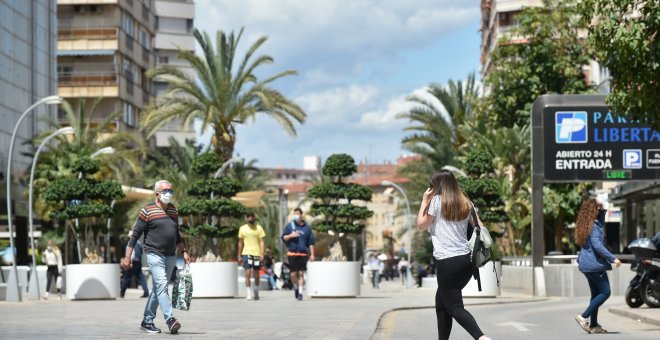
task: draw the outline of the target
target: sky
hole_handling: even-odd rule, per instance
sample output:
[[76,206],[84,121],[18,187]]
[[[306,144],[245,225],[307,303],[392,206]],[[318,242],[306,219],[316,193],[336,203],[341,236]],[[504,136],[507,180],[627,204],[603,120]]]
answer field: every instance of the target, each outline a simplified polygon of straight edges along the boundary
[[[226,32],[245,30],[239,46],[239,57],[258,38],[265,35],[269,39],[256,52],[274,57],[274,63],[260,68],[256,75],[262,79],[286,70],[296,70],[299,74],[278,80],[272,86],[302,107],[307,114],[306,123],[296,126],[297,136],[288,135],[271,117],[260,115],[252,122],[238,127],[235,154],[248,160],[257,159],[259,167],[303,168],[303,156],[320,156],[322,160],[334,153],[348,153],[358,161],[373,163],[393,162],[409,153],[401,147],[401,139],[407,134],[403,129],[410,123],[395,116],[411,107],[404,99],[411,94],[424,95],[426,86],[432,83],[446,84],[449,79],[464,80],[470,72],[479,71],[479,1],[475,0],[238,0],[196,0],[195,27],[213,34],[220,29]],[[210,138],[208,132],[200,137],[200,143]]]

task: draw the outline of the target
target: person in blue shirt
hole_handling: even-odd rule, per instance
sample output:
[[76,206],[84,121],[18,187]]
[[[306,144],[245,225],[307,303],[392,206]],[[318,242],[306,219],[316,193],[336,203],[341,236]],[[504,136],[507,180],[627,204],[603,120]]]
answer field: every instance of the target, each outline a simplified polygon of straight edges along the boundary
[[293,220],[287,224],[281,238],[286,243],[288,250],[287,254],[294,288],[295,298],[300,301],[303,299],[304,278],[304,274],[307,269],[307,261],[314,261],[314,247],[315,241],[313,233],[310,226],[303,220],[303,211],[299,208],[295,208]]
[[[142,272],[142,265],[141,261],[143,249],[142,244],[139,240],[137,240],[134,248],[131,257],[132,266],[124,270],[124,275],[121,283],[120,290],[120,297],[123,298],[125,297],[125,293],[130,282],[134,275],[143,289],[143,293],[142,298],[146,298],[149,297],[149,292],[148,288],[147,283]],[[132,229],[128,234],[128,238],[130,239],[133,233]]]
[[591,292],[590,304],[584,312],[574,317],[579,325],[588,333],[592,334],[607,333],[598,323],[598,309],[611,295],[610,285],[606,271],[611,270],[614,263],[617,268],[621,263],[605,246],[604,233],[602,229],[604,225],[606,211],[596,199],[590,198],[583,202],[577,218],[575,233],[576,243],[582,248],[578,257],[578,268],[587,278]]

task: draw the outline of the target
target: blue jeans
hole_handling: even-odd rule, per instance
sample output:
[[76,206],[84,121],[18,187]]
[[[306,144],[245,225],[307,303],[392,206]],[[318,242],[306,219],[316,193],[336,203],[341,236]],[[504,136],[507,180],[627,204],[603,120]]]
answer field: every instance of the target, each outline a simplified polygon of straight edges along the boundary
[[604,271],[600,272],[585,272],[584,274],[587,278],[591,292],[591,298],[589,306],[584,312],[582,316],[586,318],[591,318],[590,326],[594,327],[598,325],[597,319],[598,315],[598,308],[611,296],[611,291],[607,273]]
[[272,290],[277,288],[275,280],[273,276],[274,275],[264,274],[260,276],[260,279],[265,279],[269,282],[271,289]]
[[132,267],[124,271],[124,276],[121,285],[120,296],[124,297],[127,288],[133,276],[135,276],[142,287],[144,292],[145,296],[149,294],[147,283],[142,273],[142,266],[141,261],[132,261]]
[[144,323],[153,323],[159,304],[166,320],[173,316],[171,301],[168,291],[168,283],[172,273],[176,264],[176,256],[164,256],[152,253],[147,253],[147,263],[151,272],[153,280],[153,287],[146,304],[144,312]]

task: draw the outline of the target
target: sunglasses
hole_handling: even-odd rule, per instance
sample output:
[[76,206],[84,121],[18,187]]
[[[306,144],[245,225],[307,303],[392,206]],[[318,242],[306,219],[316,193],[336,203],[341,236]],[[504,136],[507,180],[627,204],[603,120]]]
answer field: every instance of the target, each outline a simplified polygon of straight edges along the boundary
[[174,194],[174,190],[172,189],[166,189],[159,191],[164,194],[168,193],[170,194]]

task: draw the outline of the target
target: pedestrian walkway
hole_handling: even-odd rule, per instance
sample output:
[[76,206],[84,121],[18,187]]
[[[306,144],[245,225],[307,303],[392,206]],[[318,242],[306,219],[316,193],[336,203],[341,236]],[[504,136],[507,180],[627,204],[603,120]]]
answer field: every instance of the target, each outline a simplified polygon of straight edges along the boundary
[[627,317],[637,321],[646,323],[658,326],[660,326],[660,308],[650,308],[645,305],[638,308],[631,308],[626,305],[618,305],[610,308],[609,309],[610,312],[617,315]]
[[[193,299],[190,312],[176,311],[175,316],[183,323],[178,339],[289,339],[293,337],[300,339],[368,339],[374,335],[382,316],[391,311],[409,308],[426,308],[431,314],[434,303],[435,290],[427,288],[404,289],[399,281],[382,281],[381,289],[375,290],[368,285],[362,285],[362,295],[357,298],[336,299],[324,298],[306,298],[302,301],[295,301],[293,291],[261,291],[259,302],[242,299]],[[11,339],[15,338],[84,339],[96,338],[133,339],[142,335],[138,330],[146,300],[139,298],[141,290],[128,290],[125,300],[97,301],[27,301],[19,303],[0,302],[0,317],[3,327],[2,338]],[[471,298],[464,301],[468,305],[495,304],[534,301],[528,296],[505,296],[496,298]],[[160,310],[154,323],[162,329],[166,329]],[[412,325],[407,327],[429,327],[429,325]]]

